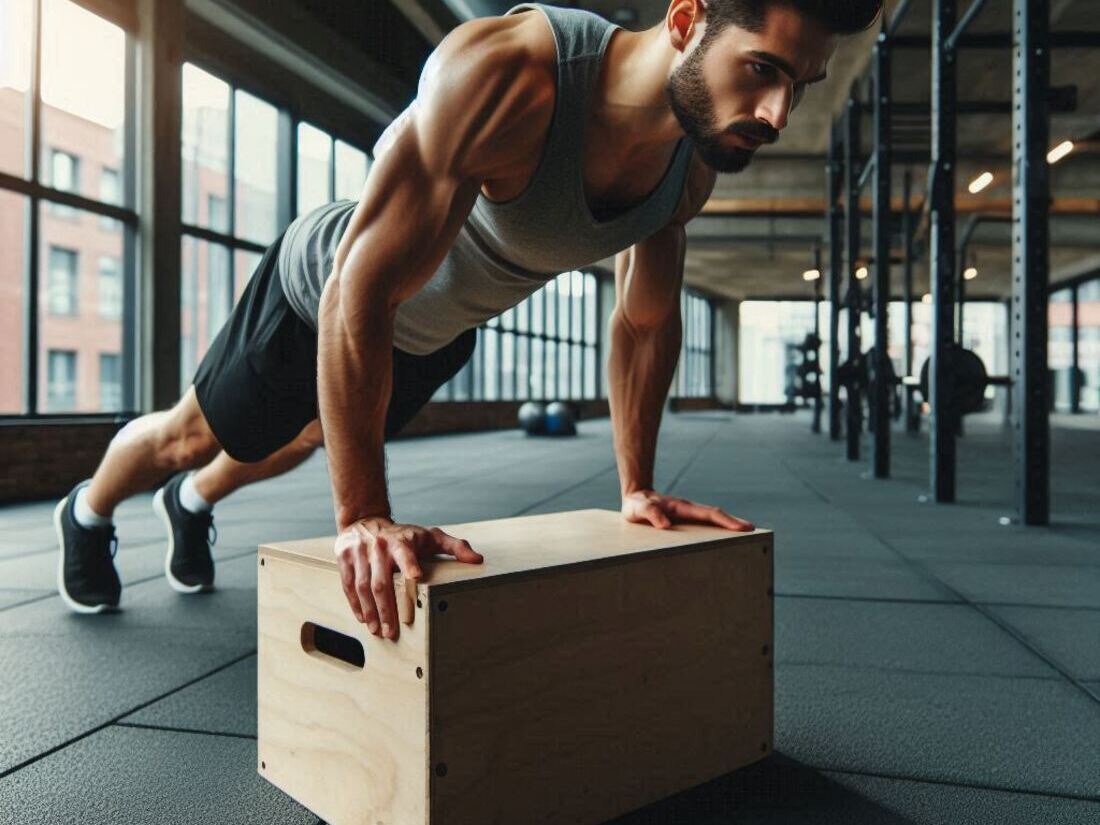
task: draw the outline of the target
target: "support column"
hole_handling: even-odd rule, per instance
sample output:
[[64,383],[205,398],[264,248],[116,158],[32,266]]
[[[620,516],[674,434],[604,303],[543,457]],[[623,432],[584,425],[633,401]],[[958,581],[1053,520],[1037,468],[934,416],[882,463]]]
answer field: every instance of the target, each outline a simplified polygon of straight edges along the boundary
[[957,72],[954,52],[945,47],[945,40],[954,28],[957,12],[956,0],[933,0],[931,97],[932,117],[932,151],[930,243],[931,287],[933,310],[931,329],[930,400],[930,482],[933,499],[938,502],[954,502],[956,497],[956,443],[957,419],[954,403],[949,394],[949,373],[946,356],[954,341],[953,327],[956,245],[955,241],[956,133]]
[[[914,376],[912,332],[913,286],[913,255],[911,199],[912,177],[911,170],[906,169],[904,178],[903,195],[902,229],[904,253],[903,287],[904,307],[903,317],[904,329],[904,364],[906,376]],[[916,433],[919,429],[919,420],[912,388],[907,388],[904,394],[906,431]]]
[[873,359],[876,380],[872,389],[874,432],[873,466],[875,478],[887,478],[890,474],[890,440],[891,428],[890,401],[895,389],[884,379],[891,373],[888,346],[888,307],[890,295],[891,250],[890,245],[892,220],[891,209],[890,97],[891,91],[890,56],[887,38],[884,30],[879,36],[874,55],[874,153],[873,238],[875,254],[874,287],[874,331],[875,335]]
[[1013,315],[1017,325],[1014,352],[1014,392],[1016,396],[1015,463],[1018,514],[1022,524],[1041,525],[1049,524],[1050,494],[1050,458],[1048,357],[1049,217],[1050,181],[1046,157],[1049,141],[1049,95],[1050,69],[1049,3],[1045,0],[1013,0]]
[[[854,363],[862,357],[861,331],[862,291],[855,273],[858,266],[861,247],[860,221],[861,217],[860,202],[860,105],[854,94],[848,101],[845,117],[845,180],[846,196],[845,219],[845,236],[847,283],[846,304],[848,309],[847,352],[848,361]],[[857,462],[860,458],[860,442],[862,427],[862,404],[861,393],[856,383],[851,383],[846,389],[846,423],[847,459]]]
[[1070,391],[1070,405],[1071,413],[1080,414],[1081,386],[1081,375],[1079,357],[1079,285],[1074,285],[1071,292],[1072,302],[1071,336],[1072,356]]
[[842,265],[842,217],[839,202],[842,177],[838,129],[835,123],[830,135],[829,158],[826,170],[828,199],[827,214],[829,237],[828,299],[830,303],[829,324],[829,338],[830,366],[828,410],[829,436],[831,440],[839,440],[841,433],[839,387],[836,376],[840,358],[839,333],[840,283]]
[[142,347],[138,359],[141,412],[172,406],[180,396],[180,329],[181,115],[181,69],[184,22],[184,0],[137,0],[139,35],[138,111],[140,120],[139,139],[138,186],[141,241],[138,300]]
[[[816,388],[813,405],[812,432],[816,434],[821,432],[821,421],[823,410],[823,401],[821,391],[821,354],[820,349],[821,333],[820,324],[821,280],[820,273],[818,278],[813,282],[814,298],[814,317],[813,334],[819,344],[816,348],[814,360],[817,378],[814,384]],[[820,246],[814,244],[813,265],[819,274],[821,271],[822,263]]]

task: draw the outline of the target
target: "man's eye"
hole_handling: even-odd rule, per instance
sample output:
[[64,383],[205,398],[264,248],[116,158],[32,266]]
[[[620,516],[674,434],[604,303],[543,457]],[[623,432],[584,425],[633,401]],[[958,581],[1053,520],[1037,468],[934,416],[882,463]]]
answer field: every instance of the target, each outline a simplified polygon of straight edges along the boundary
[[769,76],[773,71],[773,67],[768,64],[765,64],[757,62],[750,62],[750,66],[754,73],[760,76]]

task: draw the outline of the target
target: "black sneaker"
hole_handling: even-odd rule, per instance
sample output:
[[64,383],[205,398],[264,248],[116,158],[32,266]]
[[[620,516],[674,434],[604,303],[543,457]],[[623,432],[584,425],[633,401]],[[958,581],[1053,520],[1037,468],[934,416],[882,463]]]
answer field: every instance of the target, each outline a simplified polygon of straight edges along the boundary
[[187,473],[179,473],[154,494],[153,509],[161,518],[168,532],[168,547],[165,559],[165,575],[171,587],[179,593],[188,594],[213,590],[214,564],[210,549],[216,540],[216,530],[213,525],[213,512],[192,513],[183,507],[179,499],[179,489]]
[[88,614],[114,610],[118,606],[122,584],[112,561],[118,547],[114,526],[85,528],[76,521],[74,514],[76,496],[79,490],[87,486],[91,481],[82,481],[54,509],[54,522],[59,544],[57,583],[59,593],[66,605],[76,612]]

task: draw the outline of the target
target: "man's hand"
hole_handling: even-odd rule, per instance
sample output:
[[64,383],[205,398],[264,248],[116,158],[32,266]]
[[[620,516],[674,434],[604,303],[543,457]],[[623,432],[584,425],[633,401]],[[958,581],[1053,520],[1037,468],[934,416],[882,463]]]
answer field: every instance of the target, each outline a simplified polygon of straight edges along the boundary
[[719,508],[696,503],[680,498],[662,495],[650,489],[642,489],[624,495],[621,512],[628,522],[649,524],[660,529],[665,529],[678,522],[702,523],[715,525],[737,531],[751,531],[755,529],[752,523],[728,514]]
[[396,564],[407,581],[416,581],[422,574],[419,559],[439,554],[449,555],[462,562],[481,563],[484,558],[472,549],[468,542],[450,535],[436,527],[430,529],[415,525],[396,523],[386,517],[371,517],[354,522],[340,533],[335,544],[343,590],[358,621],[365,622],[372,634],[396,639],[398,631],[398,614],[392,576]]

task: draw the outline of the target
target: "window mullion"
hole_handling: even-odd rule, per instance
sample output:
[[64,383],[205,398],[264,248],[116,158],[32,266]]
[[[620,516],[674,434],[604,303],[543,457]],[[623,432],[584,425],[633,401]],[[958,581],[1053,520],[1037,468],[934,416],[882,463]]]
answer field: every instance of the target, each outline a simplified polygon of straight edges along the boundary
[[[40,252],[39,247],[39,197],[31,194],[25,205],[24,304],[24,365],[25,411],[32,415],[37,412],[38,366],[38,300]],[[29,133],[27,141],[25,169],[29,169],[32,183],[39,184],[41,151],[41,56],[42,34],[42,0],[34,0],[32,15],[32,53],[29,98],[30,115],[28,119]]]

